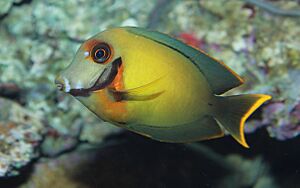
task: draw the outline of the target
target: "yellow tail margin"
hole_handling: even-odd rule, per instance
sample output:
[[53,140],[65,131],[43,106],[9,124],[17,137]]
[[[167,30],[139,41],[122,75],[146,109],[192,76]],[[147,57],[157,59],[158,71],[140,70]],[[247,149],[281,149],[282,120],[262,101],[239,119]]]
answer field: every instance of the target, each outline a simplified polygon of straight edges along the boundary
[[218,104],[215,110],[215,117],[218,121],[233,137],[236,140],[242,145],[247,148],[250,148],[245,139],[244,130],[245,122],[252,113],[266,101],[271,99],[271,96],[262,94],[248,94],[244,95],[240,95],[224,97],[218,96],[217,98]]

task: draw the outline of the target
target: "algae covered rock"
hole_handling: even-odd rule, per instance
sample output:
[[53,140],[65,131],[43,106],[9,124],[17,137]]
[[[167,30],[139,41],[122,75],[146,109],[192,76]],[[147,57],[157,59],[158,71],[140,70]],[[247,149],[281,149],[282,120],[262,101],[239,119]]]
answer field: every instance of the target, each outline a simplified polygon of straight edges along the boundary
[[[71,62],[79,45],[87,38],[107,28],[118,26],[131,25],[144,27],[149,26],[153,29],[169,34],[180,39],[187,38],[191,44],[206,51],[212,56],[223,61],[245,79],[245,85],[228,93],[266,93],[273,96],[272,102],[266,104],[258,118],[248,122],[246,131],[253,132],[262,127],[268,130],[270,136],[282,141],[293,138],[300,134],[300,92],[299,88],[300,78],[300,19],[296,17],[287,17],[275,15],[256,6],[241,0],[231,1],[224,0],[212,1],[173,1],[159,0],[151,1],[129,0],[120,1],[108,0],[99,1],[71,0],[62,1],[54,0],[0,0],[0,36],[1,40],[0,57],[0,96],[5,98],[0,98],[0,177],[17,174],[18,170],[34,159],[38,159],[42,156],[55,158],[65,153],[78,149],[82,144],[95,145],[101,143],[106,136],[120,130],[101,121],[71,97],[58,92],[53,82],[57,74]],[[299,3],[295,1],[280,1],[265,1],[286,9],[299,9]],[[13,85],[15,90],[3,86]],[[61,176],[65,174],[58,172]]]
[[0,16],[2,16],[6,14],[7,14],[7,13],[13,5],[14,1],[15,0],[2,0],[0,3]]
[[41,142],[44,129],[43,125],[39,117],[35,116],[33,112],[30,112],[26,109],[22,107],[18,104],[12,101],[0,98],[0,138],[0,176],[10,175],[14,175],[17,173],[16,169],[20,168],[27,164],[34,158],[38,156],[37,148]]
[[[265,93],[271,95],[273,98],[262,111],[262,118],[254,121],[249,120],[246,125],[246,131],[252,132],[261,127],[266,127],[271,137],[281,140],[293,138],[299,135],[300,125],[299,116],[295,115],[300,113],[298,106],[300,102],[299,78],[300,72],[300,24],[299,13],[300,7],[297,1],[275,1],[271,3],[266,1],[261,3],[268,8],[263,9],[255,3],[251,4],[246,1],[231,1],[221,0],[219,1],[186,1],[175,4],[173,10],[168,13],[168,24],[159,26],[164,30],[171,30],[171,33],[189,33],[195,36],[194,42],[200,40],[197,47],[206,51],[214,57],[224,62],[240,75],[245,81],[244,85],[227,93],[228,95],[242,92],[245,93]],[[289,17],[284,16],[286,12],[292,13],[299,12]],[[279,103],[283,105],[275,105]]]

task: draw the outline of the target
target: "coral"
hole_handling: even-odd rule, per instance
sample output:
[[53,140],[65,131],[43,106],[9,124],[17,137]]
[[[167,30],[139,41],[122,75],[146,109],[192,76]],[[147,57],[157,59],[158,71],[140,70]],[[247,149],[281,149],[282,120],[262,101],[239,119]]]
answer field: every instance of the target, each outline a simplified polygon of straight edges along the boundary
[[[41,156],[54,157],[75,149],[83,142],[100,143],[106,135],[119,129],[111,126],[103,126],[101,121],[72,98],[57,91],[53,81],[58,72],[64,68],[71,60],[81,42],[88,37],[108,27],[123,25],[143,25],[146,21],[153,5],[150,1],[141,2],[137,0],[115,1],[108,0],[98,1],[85,1],[81,0],[71,1],[60,1],[50,0],[44,1],[30,0],[5,0],[0,2],[0,10],[1,28],[0,32],[1,44],[5,48],[0,48],[0,95],[14,100],[22,104],[23,111],[33,112],[33,116],[40,119],[41,127],[38,131],[29,124],[27,130],[38,137],[41,142],[34,147],[24,142],[22,145],[10,134],[4,137],[11,140],[11,144],[16,146],[16,150],[25,153],[23,162],[13,162],[10,155],[1,153],[1,167],[3,165],[0,177],[17,171],[11,171],[12,166],[23,166],[33,158],[33,153],[37,157]],[[0,128],[6,130],[9,122],[4,121]],[[32,151],[37,146],[40,152]],[[23,127],[18,125],[18,131]],[[144,5],[150,9],[143,9]],[[4,109],[0,106],[2,114]],[[118,11],[122,14],[114,14]]]
[[[120,129],[117,127],[111,124],[106,122],[102,122],[97,126],[90,126],[88,125],[83,129],[79,139],[82,141],[87,141],[88,143],[95,144],[101,143],[105,137],[105,136],[109,134],[118,132]],[[98,119],[95,121],[99,121]],[[96,122],[93,123],[96,124]]]
[[[107,0],[98,1],[72,0],[61,1],[53,0],[0,0],[0,36],[1,40],[0,57],[0,96],[14,101],[0,98],[0,176],[15,175],[19,168],[27,164],[35,158],[44,157],[57,157],[69,151],[76,150],[82,143],[93,144],[100,144],[107,134],[118,131],[119,129],[102,122],[75,100],[57,91],[53,82],[56,74],[69,64],[80,44],[87,38],[109,27],[129,25],[147,27],[161,31],[182,39],[188,43],[204,50],[214,57],[223,61],[238,73],[246,80],[244,85],[225,94],[246,93],[266,93],[273,96],[272,102],[266,104],[261,113],[261,117],[247,123],[246,132],[253,132],[262,127],[267,129],[271,136],[283,141],[295,137],[300,134],[299,117],[300,94],[299,90],[300,76],[300,20],[292,17],[286,17],[244,1],[171,1],[160,0],[152,1],[128,0],[121,1]],[[299,9],[299,4],[295,1],[267,1],[280,9],[289,10]]]
[[44,128],[40,118],[34,115],[34,113],[27,110],[16,103],[6,99],[0,98],[0,176],[11,175],[16,175],[17,173],[16,169],[18,169],[22,167],[28,163],[38,155],[36,149],[39,145],[42,139]]
[[[219,1],[192,1],[177,3],[172,11],[168,15],[170,19],[168,25],[162,26],[163,30],[169,30],[170,24],[175,33],[182,33],[177,36],[185,38],[180,35],[188,33],[194,37],[193,42],[201,41],[200,47],[219,60],[223,61],[244,78],[245,82],[243,86],[228,92],[228,95],[242,92],[245,93],[265,93],[270,94],[273,98],[271,103],[267,104],[265,109],[263,109],[263,117],[259,120],[251,121],[246,124],[246,132],[252,132],[261,127],[266,127],[272,137],[282,140],[295,137],[299,134],[299,119],[295,118],[293,114],[298,112],[297,107],[300,100],[299,84],[300,66],[300,21],[296,18],[288,18],[281,15],[273,14],[262,8],[254,6],[255,4],[248,4],[242,1],[231,1],[221,0]],[[278,8],[288,10],[296,10],[300,8],[296,1],[276,1],[274,5]],[[282,109],[278,109],[281,113],[271,113],[270,108],[274,108],[273,103],[283,103]]]
[[13,3],[13,0],[3,0],[5,1],[1,1],[0,6],[1,7],[0,11],[0,15],[2,15],[8,12],[11,7]]
[[233,172],[224,177],[221,181],[218,187],[227,188],[235,188],[246,187],[263,188],[270,187],[274,188],[278,187],[269,172],[269,166],[259,157],[256,158],[251,160],[250,159],[246,159],[238,155],[230,155],[226,157],[225,161],[230,164],[231,168],[232,168]]
[[83,159],[79,157],[79,153],[58,157],[57,159],[53,160],[45,160],[35,165],[33,174],[31,179],[19,187],[22,188],[29,188],[33,187],[42,188],[54,187],[61,188],[59,187],[70,188],[83,188],[87,187],[81,184],[80,184],[72,179],[70,176],[73,172],[75,168],[75,166],[70,165],[70,161],[74,164],[81,164]]

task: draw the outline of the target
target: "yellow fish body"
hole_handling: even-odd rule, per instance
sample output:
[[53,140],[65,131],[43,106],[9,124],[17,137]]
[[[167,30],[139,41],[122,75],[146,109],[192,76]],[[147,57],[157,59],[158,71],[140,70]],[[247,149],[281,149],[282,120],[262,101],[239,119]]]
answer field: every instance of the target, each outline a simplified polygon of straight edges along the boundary
[[87,40],[79,49],[72,63],[57,77],[56,82],[58,88],[74,96],[99,117],[114,124],[159,141],[182,143],[209,139],[223,136],[226,129],[242,146],[248,147],[244,135],[244,122],[260,105],[272,97],[261,94],[253,94],[224,97],[221,94],[243,83],[242,79],[228,67],[204,53],[164,34],[133,27],[122,27],[106,30]]

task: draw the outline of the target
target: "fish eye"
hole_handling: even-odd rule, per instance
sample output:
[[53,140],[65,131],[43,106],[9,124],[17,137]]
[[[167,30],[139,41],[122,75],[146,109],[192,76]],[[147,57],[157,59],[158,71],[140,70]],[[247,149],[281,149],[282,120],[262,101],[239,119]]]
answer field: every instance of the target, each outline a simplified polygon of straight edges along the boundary
[[109,45],[105,43],[101,43],[97,45],[92,49],[91,55],[94,62],[102,64],[107,62],[108,58],[109,59],[111,55],[111,50]]

